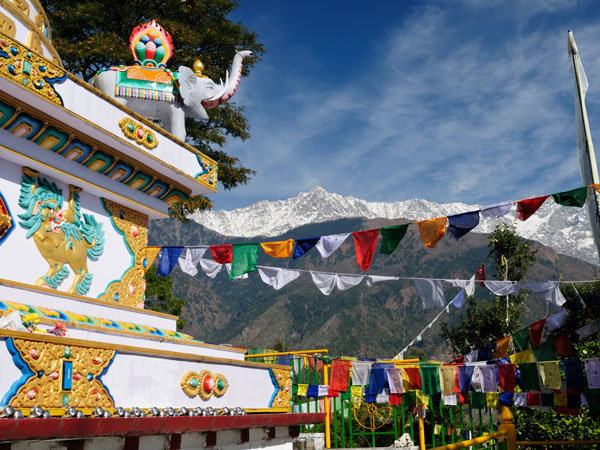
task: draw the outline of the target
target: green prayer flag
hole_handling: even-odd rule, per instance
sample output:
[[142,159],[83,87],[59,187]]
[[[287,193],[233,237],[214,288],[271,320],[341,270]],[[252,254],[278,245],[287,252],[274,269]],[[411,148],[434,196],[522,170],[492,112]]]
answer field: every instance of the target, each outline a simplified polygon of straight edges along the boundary
[[470,392],[469,395],[471,406],[471,408],[476,409],[482,409],[485,407],[486,401],[486,397],[484,392]]
[[546,342],[533,349],[533,351],[536,361],[540,362],[547,361],[554,361],[558,359],[554,346],[552,342]]
[[351,398],[351,392],[349,389],[348,391],[340,393],[340,400],[350,400]]
[[297,395],[298,391],[298,386],[297,384],[293,384],[292,387],[292,395]]
[[584,205],[587,198],[587,186],[582,186],[582,187],[563,192],[552,194],[552,196],[557,204],[564,206],[572,206],[581,207]]
[[397,247],[405,235],[407,231],[409,224],[402,224],[404,225],[399,225],[380,228],[380,233],[383,239],[380,248],[380,253],[385,254],[391,254]]
[[526,350],[530,347],[530,343],[529,328],[525,328],[518,331],[512,335],[513,341],[518,351],[521,352]]
[[554,405],[554,393],[547,394],[543,393],[541,395],[541,406],[546,407],[553,407]]
[[420,368],[422,383],[422,390],[425,394],[430,395],[435,395],[441,391],[440,385],[439,370],[439,365],[421,363]]
[[521,363],[518,365],[521,375],[521,382],[525,391],[540,391],[539,379],[539,375],[538,370],[537,363]]
[[404,405],[405,409],[406,410],[410,411],[411,410],[415,407],[416,402],[416,398],[415,391],[409,391],[411,392],[406,392],[402,394],[402,404]]
[[233,244],[232,259],[232,264],[229,279],[233,279],[249,272],[256,270],[256,266],[258,254],[258,243],[246,243],[244,244]]
[[590,412],[593,416],[600,414],[600,389],[592,389],[584,388],[584,395],[587,401]]
[[[261,354],[265,353],[263,348],[256,348],[248,347],[247,351],[247,355],[260,354]],[[256,358],[247,358],[247,361],[256,362],[264,362],[264,358],[262,357],[258,357]]]

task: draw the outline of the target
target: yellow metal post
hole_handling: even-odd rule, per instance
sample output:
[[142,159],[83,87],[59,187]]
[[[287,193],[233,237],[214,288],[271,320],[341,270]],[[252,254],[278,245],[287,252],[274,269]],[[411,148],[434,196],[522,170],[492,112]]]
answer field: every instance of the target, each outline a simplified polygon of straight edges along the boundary
[[[326,396],[324,400],[325,411],[326,415],[325,422],[325,448],[331,448],[330,423],[330,407],[329,396]],[[324,385],[329,386],[328,371],[328,365],[324,363],[323,368],[323,379]]]
[[419,445],[421,450],[426,450],[425,437],[424,423],[423,416],[423,408],[425,408],[421,405],[417,405],[418,424],[419,438]]
[[500,431],[506,431],[506,450],[517,450],[516,439],[516,429],[513,420],[513,416],[509,408],[505,406],[502,406],[501,416],[501,420]]

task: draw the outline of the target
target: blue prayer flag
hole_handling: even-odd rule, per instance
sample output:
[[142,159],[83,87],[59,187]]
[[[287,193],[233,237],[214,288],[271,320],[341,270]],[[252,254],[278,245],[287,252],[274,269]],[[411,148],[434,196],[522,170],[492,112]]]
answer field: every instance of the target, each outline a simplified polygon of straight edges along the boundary
[[316,245],[320,238],[321,237],[314,237],[310,238],[307,238],[296,240],[296,244],[293,255],[293,260],[298,258],[307,252]]
[[157,271],[157,275],[164,276],[168,276],[177,262],[180,255],[185,247],[163,247],[161,251],[161,256],[159,262]]
[[449,233],[457,240],[466,234],[478,225],[480,219],[479,216],[479,211],[470,212],[449,216],[448,217],[448,225],[447,232]]

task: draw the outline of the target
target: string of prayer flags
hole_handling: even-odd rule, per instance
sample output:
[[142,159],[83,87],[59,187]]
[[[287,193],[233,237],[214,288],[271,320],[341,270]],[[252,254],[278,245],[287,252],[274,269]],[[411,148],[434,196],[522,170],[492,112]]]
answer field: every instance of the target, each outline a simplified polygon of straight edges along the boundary
[[409,224],[404,224],[402,225],[398,225],[380,228],[379,231],[382,237],[382,242],[380,246],[380,253],[385,254],[391,254],[397,247],[406,234]]
[[550,195],[545,195],[539,197],[528,199],[523,200],[516,202],[517,206],[517,219],[524,221],[526,220],[538,210],[549,196]]
[[296,270],[276,268],[272,267],[256,266],[262,281],[266,284],[272,286],[276,291],[282,288],[299,277],[301,272]]
[[256,266],[258,255],[258,244],[254,243],[249,243],[245,244],[232,244],[232,266],[229,275],[229,279],[233,279],[256,270]]
[[448,217],[448,227],[447,232],[458,241],[460,238],[469,232],[478,225],[480,220],[479,211],[470,212],[449,216]]
[[337,234],[325,236],[321,236],[319,240],[315,246],[324,260],[333,254],[346,239],[351,233],[343,233],[341,234]]
[[188,274],[191,276],[195,276],[198,272],[197,268],[197,264],[202,260],[205,253],[208,249],[208,246],[200,246],[198,247],[190,247],[185,249],[185,254],[180,255],[180,257],[178,261],[181,269],[183,272]]
[[269,242],[259,243],[264,252],[268,255],[275,258],[288,258],[292,255],[294,240],[290,239],[284,241]]
[[212,245],[209,247],[214,260],[218,263],[223,264],[232,263],[233,253],[233,248],[231,244],[227,244],[223,245]]
[[324,295],[328,295],[332,292],[334,287],[336,287],[340,290],[347,290],[359,284],[365,276],[361,275],[341,275],[323,272],[309,271],[314,283]]
[[296,240],[296,245],[294,250],[293,259],[296,259],[303,255],[311,249],[316,245],[320,238],[321,237],[314,237],[301,239]]
[[177,263],[180,255],[185,247],[163,247],[161,252],[157,270],[157,275],[164,276],[168,276],[173,268]]
[[575,330],[578,335],[583,339],[584,339],[594,334],[598,331],[598,323],[597,321],[593,321]]
[[418,294],[421,299],[423,304],[423,308],[432,308],[438,306],[444,307],[446,304],[444,293],[441,280],[423,279],[414,279],[413,281]]
[[563,192],[552,194],[552,196],[557,204],[564,206],[570,206],[581,207],[585,204],[587,197],[587,186],[583,186],[578,188]]
[[352,232],[355,244],[357,262],[363,271],[367,271],[371,264],[374,255],[379,233],[379,229],[371,229],[371,230]]
[[423,241],[427,248],[435,248],[437,244],[444,236],[446,227],[447,217],[439,217],[439,218],[416,222],[420,232]]

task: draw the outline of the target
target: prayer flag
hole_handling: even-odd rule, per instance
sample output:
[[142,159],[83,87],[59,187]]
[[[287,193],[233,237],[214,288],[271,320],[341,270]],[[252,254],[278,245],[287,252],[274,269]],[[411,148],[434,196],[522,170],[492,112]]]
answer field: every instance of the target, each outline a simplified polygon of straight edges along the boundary
[[429,395],[433,395],[439,393],[440,391],[439,366],[434,364],[421,363],[420,367],[421,371],[422,385],[422,389],[425,393]]
[[264,252],[270,256],[276,258],[288,258],[292,255],[293,247],[294,240],[290,239],[285,241],[265,242],[260,244]]
[[525,328],[513,333],[512,337],[515,348],[519,351],[523,351],[529,348],[530,344],[529,329]]
[[406,367],[401,369],[403,370],[404,391],[411,390],[420,390],[422,385],[422,381],[420,373],[420,367]]
[[325,236],[321,236],[319,240],[315,246],[319,252],[322,258],[325,259],[332,255],[351,233],[344,233],[338,234]]
[[544,196],[522,200],[517,202],[517,219],[524,221],[526,220],[538,210],[549,196],[548,194]]
[[587,338],[597,332],[597,321],[593,321],[593,322],[587,324],[575,330],[578,335],[583,339]]
[[146,247],[145,250],[146,265],[144,266],[144,270],[147,271],[151,266],[154,261],[158,255],[161,249],[160,247]]
[[564,335],[557,338],[553,341],[553,344],[559,357],[564,358],[573,357],[573,351],[570,340],[568,335]]
[[495,343],[491,343],[483,347],[478,350],[478,361],[487,361],[491,359],[495,349]]
[[293,259],[297,259],[304,254],[314,247],[317,243],[321,237],[314,237],[312,238],[308,238],[296,240],[296,245],[294,250]]
[[548,302],[554,304],[558,306],[562,306],[566,301],[560,290],[560,286],[559,283],[551,281],[547,282],[529,282],[524,283],[526,287],[527,287],[537,294],[539,297]]
[[527,406],[527,393],[521,392],[519,393],[515,393],[514,396],[514,406],[519,406],[523,407]]
[[498,381],[496,365],[482,365],[478,367],[480,374],[480,379],[483,392],[497,392],[498,388]]
[[563,360],[561,362],[565,376],[566,382],[566,386],[568,390],[582,391],[585,387],[585,383],[583,369],[583,365],[581,360]]
[[475,274],[476,278],[479,282],[480,287],[485,287],[485,286],[484,282],[486,278],[485,273],[484,265],[482,263],[480,267]]
[[372,367],[370,375],[370,378],[368,392],[371,395],[377,395],[382,393],[385,386],[386,375],[385,374],[385,368],[379,367]]
[[535,362],[535,358],[532,349],[527,349],[527,350],[515,354],[510,356],[510,362],[514,364],[515,363],[531,363]]
[[496,358],[504,358],[507,356],[510,343],[511,336],[507,336],[497,341],[496,342],[497,345],[495,355]]
[[298,384],[298,396],[307,396],[308,384]]
[[256,266],[258,271],[261,278],[264,283],[271,286],[276,290],[278,290],[282,288],[299,277],[301,272],[296,270],[279,268],[275,267],[270,267]]
[[328,396],[329,386],[325,385],[318,385],[318,395],[319,397]]
[[366,385],[369,383],[371,367],[373,365],[369,362],[362,362],[356,361],[352,363],[352,384],[361,386]]
[[413,279],[417,292],[423,303],[423,308],[444,307],[446,303],[441,280],[425,279]]
[[587,378],[588,385],[589,389],[600,389],[600,359],[596,358],[592,359],[588,359],[584,360]]
[[529,330],[529,335],[530,341],[532,348],[538,347],[541,343],[542,336],[546,319],[544,318],[530,325]]
[[521,376],[521,386],[523,391],[540,391],[538,367],[536,363],[520,363],[519,368]]
[[442,217],[434,219],[417,222],[422,239],[427,248],[435,248],[437,243],[442,239],[445,233],[447,217]]
[[553,407],[554,405],[554,393],[542,393],[541,396],[541,406],[544,407]]
[[543,385],[548,389],[560,389],[561,385],[561,378],[559,369],[559,365],[557,361],[550,361],[546,362],[538,362],[538,366],[541,374]]
[[361,386],[352,386],[351,389],[351,396],[354,398],[362,398],[363,394],[363,387]]
[[514,392],[515,382],[516,382],[515,369],[515,364],[499,364],[497,366],[499,382],[499,386],[503,392]]
[[416,398],[414,390],[413,392],[406,392],[402,394],[402,402],[405,406],[405,410],[410,411],[415,407],[415,405],[416,401],[415,396]]
[[458,404],[457,401],[457,396],[454,392],[453,394],[444,395],[443,400],[444,405],[447,406],[455,406]]
[[351,364],[351,361],[335,359],[332,362],[332,366],[331,379],[329,385],[329,392],[333,391],[344,392],[348,390],[348,381]]
[[467,396],[469,391],[474,370],[474,366],[460,365],[462,366],[458,366],[459,383],[460,387],[460,392],[463,396]]
[[482,409],[485,407],[486,399],[486,394],[482,392],[473,392],[469,395],[470,399],[471,408],[476,409]]
[[422,391],[419,390],[415,392],[416,396],[416,404],[419,406],[427,406],[429,403],[429,395],[426,394]]
[[441,383],[442,391],[444,395],[448,395],[459,391],[459,384],[457,368],[453,364],[448,366],[443,366],[440,368],[441,376]]
[[541,401],[541,398],[540,393],[527,393],[527,405],[530,406],[536,406],[540,405]]
[[479,215],[479,211],[470,212],[449,216],[447,217],[448,221],[448,227],[447,232],[453,236],[457,240],[458,240],[478,225],[480,219]]
[[220,264],[232,263],[232,257],[233,259],[232,251],[233,253],[233,248],[231,244],[227,245],[213,245],[209,247],[214,260]]
[[587,187],[585,186],[567,191],[551,194],[557,204],[564,206],[570,206],[581,207],[584,205],[587,198],[587,189]]
[[385,276],[369,275],[368,274],[366,283],[368,287],[373,287],[374,284],[385,281],[396,281],[400,279],[399,277]]
[[402,394],[396,393],[390,393],[389,398],[389,404],[392,406],[397,405],[401,405],[402,403]]
[[352,232],[355,244],[356,258],[357,262],[363,271],[367,271],[371,264],[374,254],[377,242],[377,238],[379,234],[379,229],[373,229],[364,231]]
[[256,270],[256,264],[258,256],[258,244],[254,243],[250,243],[246,244],[232,244],[232,264],[228,279],[233,279],[242,275]]
[[309,384],[307,389],[306,396],[309,397],[318,397],[318,385],[315,385]]
[[482,216],[492,218],[501,218],[509,212],[513,205],[513,203],[499,203],[485,206],[481,208],[481,212]]
[[386,368],[385,370],[391,394],[401,394],[403,391],[402,375],[401,368],[397,367],[392,367],[390,368]]
[[501,392],[500,395],[500,405],[505,406],[512,406],[513,404],[514,393],[512,392]]
[[496,409],[500,408],[500,397],[498,393],[495,393],[490,392],[486,393],[486,404],[489,410],[490,409]]
[[382,237],[382,242],[380,246],[380,253],[385,254],[390,254],[396,249],[400,242],[404,237],[407,231],[409,224],[402,224],[404,225],[399,225],[380,228],[379,231]]
[[177,263],[180,255],[185,247],[163,247],[161,253],[160,259],[158,265],[157,271],[157,275],[162,276],[168,276],[169,274]]
[[552,342],[546,342],[532,350],[533,351],[535,358],[538,362],[545,361],[553,361],[557,359],[557,356]]
[[546,321],[546,325],[549,332],[550,332],[562,327],[566,323],[567,313],[567,309],[562,309],[547,317]]

